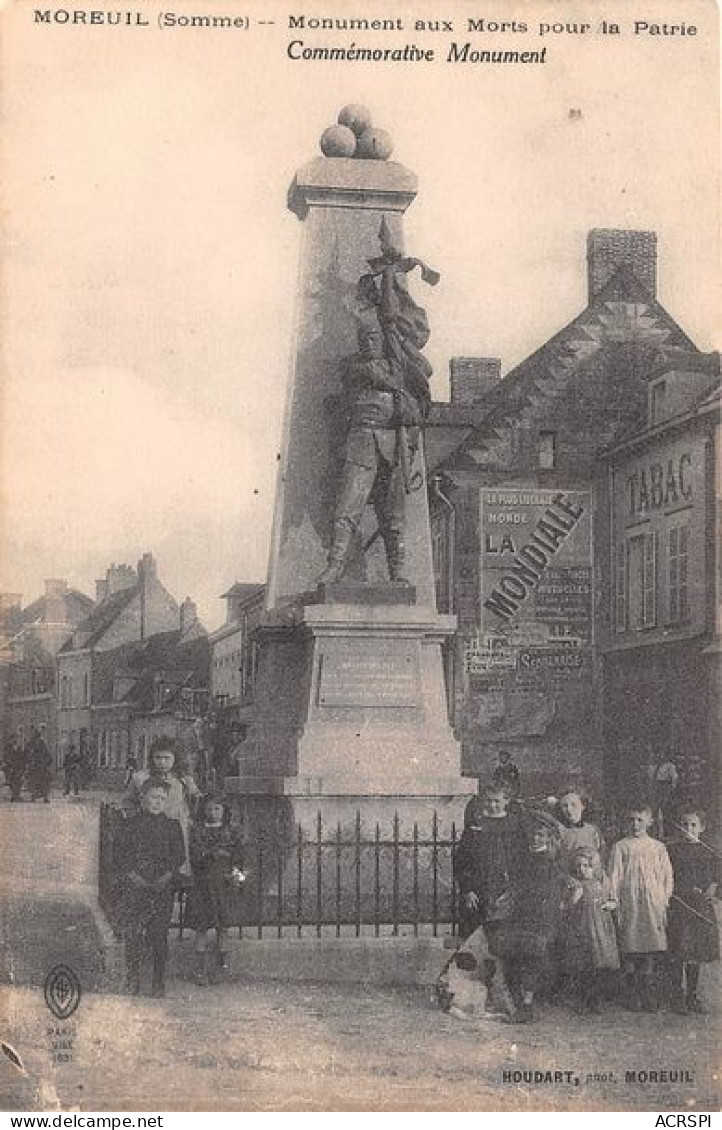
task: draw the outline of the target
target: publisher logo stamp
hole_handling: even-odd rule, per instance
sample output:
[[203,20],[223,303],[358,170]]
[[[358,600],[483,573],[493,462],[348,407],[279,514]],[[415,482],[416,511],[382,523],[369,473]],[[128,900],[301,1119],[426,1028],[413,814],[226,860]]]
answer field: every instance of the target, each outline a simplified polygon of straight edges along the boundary
[[63,964],[57,964],[48,974],[44,983],[44,995],[47,1006],[54,1015],[60,1020],[66,1020],[75,1012],[79,1005],[81,997],[81,986],[78,976],[70,966]]

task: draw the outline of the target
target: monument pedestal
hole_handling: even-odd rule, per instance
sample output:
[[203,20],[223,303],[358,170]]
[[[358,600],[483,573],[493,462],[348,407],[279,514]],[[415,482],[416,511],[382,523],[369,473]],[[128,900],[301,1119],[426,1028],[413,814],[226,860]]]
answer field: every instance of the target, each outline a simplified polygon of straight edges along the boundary
[[[310,799],[337,798],[333,813],[350,812],[361,805],[388,820],[389,813],[401,808],[429,817],[436,799],[445,809],[452,798],[470,796],[474,784],[459,776],[459,748],[448,724],[441,652],[442,641],[454,632],[455,619],[412,604],[352,604],[320,603],[297,606],[267,614],[262,634],[253,727],[240,751],[239,776],[229,781],[229,789],[238,794],[294,798],[294,810],[308,812]],[[451,806],[457,818],[459,804]]]

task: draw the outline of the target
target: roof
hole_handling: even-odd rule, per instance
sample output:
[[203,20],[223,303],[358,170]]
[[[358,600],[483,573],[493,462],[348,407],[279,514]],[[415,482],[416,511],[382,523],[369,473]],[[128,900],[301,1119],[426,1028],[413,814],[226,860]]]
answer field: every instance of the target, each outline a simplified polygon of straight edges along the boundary
[[538,414],[538,410],[567,391],[575,374],[606,346],[630,346],[650,354],[664,345],[696,352],[696,347],[656,299],[637,278],[628,265],[622,265],[581,313],[497,383],[478,406],[477,424],[445,462],[450,466],[469,458],[476,464],[472,452],[482,450],[491,463],[503,461],[513,431],[525,417],[531,422]]
[[[69,622],[77,624],[81,620],[89,615],[95,606],[95,602],[83,593],[75,589],[68,589],[61,598],[66,607]],[[32,623],[45,622],[48,603],[47,595],[43,595],[17,613],[18,623],[18,628]],[[54,601],[57,605],[58,598]],[[75,617],[71,614],[75,611]]]
[[[73,635],[60,650],[64,653],[74,650],[78,647],[92,647],[105,633],[120,614],[133,600],[140,592],[140,583],[136,583],[111,595],[94,607],[90,614],[84,620],[77,624]],[[82,639],[82,643],[74,641],[77,635]]]
[[154,688],[157,675],[176,685],[179,691],[183,685],[191,685],[196,688],[208,687],[210,674],[210,646],[207,636],[195,637],[189,640],[182,640],[180,630],[172,630],[95,654],[93,665],[92,697],[94,706],[113,701],[114,684],[115,678],[127,678],[133,680],[117,701],[127,702],[137,709],[152,709],[154,704]]
[[259,594],[266,586],[262,583],[249,583],[235,582],[227,592],[221,594],[221,598],[236,597],[245,601]]

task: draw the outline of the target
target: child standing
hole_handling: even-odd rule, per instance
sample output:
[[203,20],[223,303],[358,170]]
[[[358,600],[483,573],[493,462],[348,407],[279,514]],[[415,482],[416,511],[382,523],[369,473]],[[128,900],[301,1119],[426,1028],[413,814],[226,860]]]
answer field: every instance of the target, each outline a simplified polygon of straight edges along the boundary
[[567,969],[574,978],[579,996],[579,1007],[582,1012],[598,1013],[600,1009],[602,970],[619,969],[620,965],[615,928],[611,912],[617,907],[610,895],[610,883],[603,871],[599,854],[594,848],[582,847],[575,852],[570,861],[571,886],[567,896],[568,913],[565,934],[565,955]]
[[[213,980],[216,967],[222,971],[227,968],[228,926],[239,922],[238,894],[241,885],[245,880],[242,851],[238,832],[230,826],[226,807],[221,797],[208,796],[204,800],[200,817],[192,826],[190,836],[190,858],[193,880],[188,909],[188,923],[195,931],[195,979],[197,984],[207,984],[209,977]],[[208,932],[212,929],[216,930],[217,956],[208,953]]]
[[511,912],[489,939],[491,952],[502,959],[506,982],[515,999],[516,1010],[513,1019],[521,1023],[532,1021],[534,997],[543,976],[547,974],[560,928],[566,878],[555,856],[559,832],[557,822],[548,814],[527,812],[526,848],[512,882]]
[[508,813],[510,794],[506,787],[492,784],[485,788],[480,797],[471,799],[465,814],[466,825],[454,857],[454,878],[459,892],[460,904],[460,932],[462,937],[468,937],[482,923],[489,939],[503,917],[509,897],[512,879],[518,868],[520,853],[523,849],[523,837],[519,817]]
[[655,955],[667,950],[666,924],[667,908],[672,893],[673,879],[672,868],[666,846],[649,836],[649,830],[654,820],[650,805],[642,804],[628,810],[625,814],[630,833],[615,843],[610,856],[610,873],[611,895],[618,905],[619,948],[622,955],[628,1005],[634,1010],[656,1011]]
[[575,853],[582,848],[594,851],[601,856],[603,848],[602,836],[596,824],[586,820],[585,803],[580,792],[573,787],[561,791],[557,801],[558,818],[562,826],[559,857],[565,864],[570,865]]
[[701,1013],[705,1011],[697,995],[700,964],[717,961],[720,957],[719,932],[712,902],[718,888],[718,860],[716,854],[701,838],[705,829],[705,815],[699,808],[688,806],[682,810],[679,819],[680,839],[668,846],[674,874],[674,889],[670,905],[668,934],[670,963],[674,987],[674,1005],[679,1011]]
[[165,971],[168,953],[168,935],[174,898],[174,889],[185,855],[182,831],[178,821],[167,816],[164,811],[168,801],[169,787],[166,781],[149,778],[141,787],[141,812],[126,821],[120,847],[119,860],[122,886],[119,913],[125,927],[125,947],[128,992],[136,995],[140,990],[140,975],[144,949],[150,949],[153,961],[152,996],[165,996]]

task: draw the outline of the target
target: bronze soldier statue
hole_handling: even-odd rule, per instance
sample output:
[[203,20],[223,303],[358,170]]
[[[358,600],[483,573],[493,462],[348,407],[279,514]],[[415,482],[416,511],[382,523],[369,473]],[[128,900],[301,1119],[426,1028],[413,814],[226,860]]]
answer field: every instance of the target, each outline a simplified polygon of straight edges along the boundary
[[424,280],[434,285],[440,277],[418,260],[405,257],[393,246],[385,219],[380,228],[381,256],[368,261],[371,271],[360,278],[357,290],[362,309],[358,317],[358,352],[343,362],[341,376],[349,423],[327,566],[319,578],[319,584],[329,584],[341,579],[366,504],[374,505],[380,535],[384,544],[390,580],[407,583],[404,579],[406,495],[423,485],[423,473],[412,470],[420,435],[430,404],[429,381],[432,369],[420,352],[430,337],[427,315],[408,293],[404,275],[419,265]]

